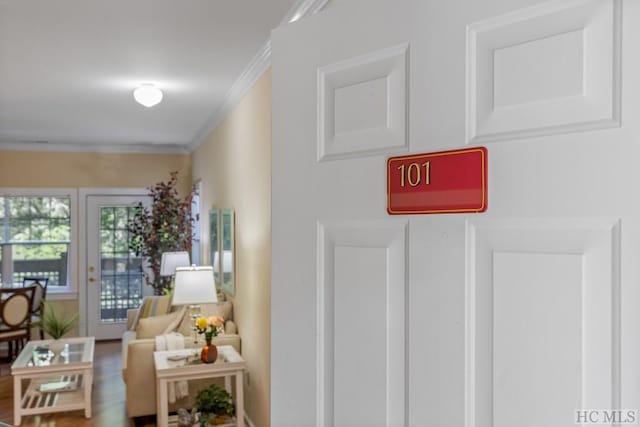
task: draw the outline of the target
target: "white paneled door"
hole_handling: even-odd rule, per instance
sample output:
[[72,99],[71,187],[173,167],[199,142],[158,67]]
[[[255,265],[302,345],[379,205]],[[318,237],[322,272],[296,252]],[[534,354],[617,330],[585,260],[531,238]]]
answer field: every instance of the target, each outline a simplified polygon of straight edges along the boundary
[[[613,0],[452,0],[336,0],[318,15],[278,28],[272,34],[273,127],[272,186],[271,425],[279,427],[444,427],[566,427],[595,424],[613,426],[640,419],[640,344],[640,202],[636,183],[640,181],[640,121],[633,119],[640,111],[640,67],[635,40],[640,40],[640,2]],[[386,208],[386,160],[392,156],[465,148],[481,144],[488,149],[488,210],[481,214],[388,215]]]

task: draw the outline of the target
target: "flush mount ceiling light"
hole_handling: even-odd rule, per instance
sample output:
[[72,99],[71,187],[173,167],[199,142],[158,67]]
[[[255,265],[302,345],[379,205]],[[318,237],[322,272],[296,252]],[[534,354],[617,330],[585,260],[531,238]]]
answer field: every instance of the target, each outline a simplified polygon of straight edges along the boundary
[[133,95],[135,100],[139,103],[146,107],[152,107],[156,105],[162,101],[163,95],[162,91],[156,87],[152,84],[142,84],[141,86],[134,90]]

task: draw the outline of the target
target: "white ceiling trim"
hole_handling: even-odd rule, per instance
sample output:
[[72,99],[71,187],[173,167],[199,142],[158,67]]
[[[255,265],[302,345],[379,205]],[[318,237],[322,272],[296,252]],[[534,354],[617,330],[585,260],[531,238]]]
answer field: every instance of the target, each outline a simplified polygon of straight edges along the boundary
[[[201,144],[239,102],[253,86],[271,64],[271,40],[268,39],[245,68],[228,92],[222,105],[207,122],[207,125],[201,129],[196,137],[187,147],[187,151],[191,152],[199,147]],[[300,0],[287,14],[280,25],[283,25],[312,15],[322,10],[329,0]]]
[[17,151],[80,152],[113,153],[157,154],[186,154],[191,153],[186,145],[170,144],[112,144],[93,144],[55,143],[21,142],[0,142],[0,151]]

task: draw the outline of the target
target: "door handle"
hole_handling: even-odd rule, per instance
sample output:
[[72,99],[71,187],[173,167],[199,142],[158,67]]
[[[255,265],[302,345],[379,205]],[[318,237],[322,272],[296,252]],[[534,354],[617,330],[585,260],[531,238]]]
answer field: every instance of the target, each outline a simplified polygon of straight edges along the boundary
[[90,283],[96,282],[96,279],[92,277],[89,277],[88,280]]

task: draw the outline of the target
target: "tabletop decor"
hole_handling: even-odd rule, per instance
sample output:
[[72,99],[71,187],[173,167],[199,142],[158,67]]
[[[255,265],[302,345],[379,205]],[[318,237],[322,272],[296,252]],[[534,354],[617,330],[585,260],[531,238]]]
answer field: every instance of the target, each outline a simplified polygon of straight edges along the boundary
[[219,330],[224,324],[224,318],[217,316],[205,317],[203,316],[196,319],[196,327],[199,334],[204,334],[206,342],[205,346],[202,347],[201,354],[201,360],[205,363],[214,363],[218,354],[216,346],[212,344],[212,338],[218,335]]

